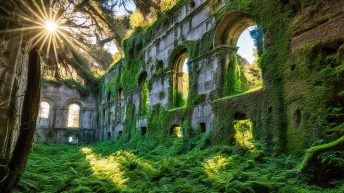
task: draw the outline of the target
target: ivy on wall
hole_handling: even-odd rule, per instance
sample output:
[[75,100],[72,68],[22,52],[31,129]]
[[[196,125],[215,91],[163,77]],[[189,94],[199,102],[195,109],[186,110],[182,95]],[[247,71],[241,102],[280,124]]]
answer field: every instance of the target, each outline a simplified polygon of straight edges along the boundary
[[[259,61],[259,65],[262,69],[266,84],[264,89],[259,94],[261,98],[258,106],[247,107],[249,112],[253,108],[258,108],[262,111],[256,114],[252,114],[250,118],[255,121],[253,125],[256,132],[256,136],[261,137],[266,129],[263,125],[270,125],[269,130],[264,133],[271,133],[269,139],[277,152],[286,151],[289,149],[284,145],[287,143],[287,131],[289,123],[287,119],[283,78],[291,63],[294,62],[290,53],[290,48],[291,32],[288,25],[294,15],[291,7],[282,5],[279,1],[269,0],[264,2],[264,6],[259,2],[251,0],[245,1],[233,0],[222,7],[214,10],[213,14],[217,25],[226,14],[236,10],[251,16],[257,23],[259,30],[251,33],[255,38],[258,49]],[[139,29],[134,32],[132,36],[123,42],[126,61],[122,65],[116,73],[110,73],[107,81],[103,81],[101,95],[105,97],[107,92],[111,92],[114,97],[119,87],[123,87],[125,92],[138,88],[138,74],[147,67],[143,60],[142,51],[145,42],[149,42],[159,25],[170,19],[162,16],[156,23],[146,29]],[[171,119],[180,122],[189,122],[194,106],[204,103],[208,96],[197,93],[197,87],[198,77],[200,70],[198,66],[189,66],[190,74],[190,78],[189,97],[187,101],[178,100],[178,93],[170,86],[170,98],[171,108],[184,106],[171,111],[161,106],[153,106],[148,113],[148,134],[150,135],[154,131],[166,132],[168,125],[173,124]],[[228,51],[231,59],[229,65],[224,69],[223,74],[222,92],[218,97],[225,96],[229,96],[245,92],[244,80],[242,78],[242,73],[238,65],[236,51],[232,45]],[[180,44],[186,47],[189,59],[193,60],[206,54],[214,49],[213,42],[215,27],[198,39],[194,41],[185,41]],[[230,98],[218,102],[212,106],[216,116],[219,122],[231,122],[234,112],[229,112],[223,115],[223,107]],[[172,69],[164,68],[156,70],[152,77],[164,80],[169,77],[168,71]],[[215,123],[212,129],[214,136],[219,136],[229,127],[219,123]],[[263,31],[266,42],[264,48],[262,47],[263,43],[257,40],[262,39]],[[219,138],[212,141],[216,143],[226,141]],[[261,117],[269,117],[263,124]],[[305,66],[309,65],[311,61],[304,61]],[[152,86],[151,80],[149,80],[148,89]],[[220,61],[221,66],[225,64],[225,60]],[[296,74],[292,74],[293,78],[298,78]],[[268,109],[273,109],[273,116]],[[186,120],[181,119],[186,116]],[[305,56],[296,56],[298,58]],[[169,80],[171,86],[171,77]],[[309,72],[305,70],[305,74]]]

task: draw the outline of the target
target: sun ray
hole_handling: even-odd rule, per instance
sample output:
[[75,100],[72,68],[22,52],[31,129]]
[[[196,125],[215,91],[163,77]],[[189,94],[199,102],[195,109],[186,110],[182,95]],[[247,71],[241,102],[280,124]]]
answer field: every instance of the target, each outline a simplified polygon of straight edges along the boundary
[[49,19],[51,20],[55,20],[53,18],[52,5],[52,1],[48,2],[50,3],[50,5],[48,9],[49,13]]
[[57,65],[59,62],[58,60],[57,47],[56,39],[53,39],[53,46],[54,54],[56,62]]
[[[64,42],[65,42],[71,47],[76,50],[77,48],[81,48],[85,50],[89,49],[84,45],[83,46],[80,42],[76,41],[73,41],[68,38],[64,36],[60,36],[63,38]],[[58,37],[60,37],[59,35]]]
[[[20,5],[19,14],[16,12],[16,18],[19,18],[22,22],[22,26],[17,28],[0,31],[0,33],[12,33],[18,32],[27,33],[29,38],[30,36],[29,45],[36,48],[43,53],[46,58],[50,59],[51,65],[62,65],[65,69],[67,64],[63,63],[63,57],[71,57],[70,52],[79,52],[83,50],[82,54],[86,59],[90,59],[90,61],[94,61],[94,57],[89,53],[90,47],[86,44],[84,44],[79,40],[78,35],[82,35],[76,27],[69,26],[68,20],[65,13],[61,13],[55,5],[59,6],[59,4],[54,4],[54,2],[50,1],[46,3],[42,0],[35,0],[31,1],[19,1]],[[67,52],[67,54],[63,56],[63,52]],[[62,7],[64,10],[66,7]]]
[[16,32],[30,30],[38,29],[42,29],[44,27],[40,26],[32,26],[30,27],[24,27],[12,29],[2,30],[0,30],[0,33],[3,33]]
[[44,31],[43,31],[38,34],[33,37],[35,38],[32,38],[31,42],[33,42],[33,46],[31,47],[33,47],[37,46],[44,37],[44,35],[46,35]]
[[36,21],[31,18],[29,18],[23,15],[18,15],[18,17],[19,17],[25,21],[35,24],[40,25],[42,24],[42,22]]
[[[46,42],[49,37],[52,37],[50,35],[46,34],[45,33],[45,37],[39,49],[41,51],[45,45]],[[49,50],[46,51],[49,52]]]
[[48,45],[46,55],[46,57],[49,57],[50,49],[51,49],[52,39],[53,36],[49,36]]
[[[41,20],[43,23],[45,19],[43,14],[43,16],[41,16],[36,12],[38,11],[33,10],[29,4],[26,3],[28,2],[22,1],[20,2],[24,5],[23,6],[27,8],[27,9],[30,13],[31,14],[37,19]],[[36,4],[35,2],[34,0],[34,4]]]
[[33,1],[33,3],[36,8],[41,15],[41,19],[42,17],[45,21],[46,20],[50,19],[48,18],[44,8],[44,4],[41,0],[42,8],[42,10],[39,4],[38,5],[37,1]]

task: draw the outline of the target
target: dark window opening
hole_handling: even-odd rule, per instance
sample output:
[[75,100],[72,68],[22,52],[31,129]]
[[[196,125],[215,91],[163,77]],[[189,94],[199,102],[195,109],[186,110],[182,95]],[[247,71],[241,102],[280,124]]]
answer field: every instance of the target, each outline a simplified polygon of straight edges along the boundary
[[103,115],[102,120],[103,123],[102,123],[104,127],[106,123],[106,111],[104,107],[103,111]]
[[159,52],[160,50],[160,43],[159,39],[156,43],[156,52]]
[[206,124],[203,122],[202,121],[199,125],[199,126],[201,133],[205,133],[206,131]]
[[122,131],[119,131],[118,134],[118,138],[117,136],[118,140],[122,135]]
[[111,94],[112,93],[108,92],[107,97],[107,102],[109,102],[111,98]]
[[322,51],[324,54],[325,55],[331,55],[336,54],[337,50],[336,48],[328,47],[324,47],[323,46]]
[[293,71],[295,70],[296,66],[296,64],[292,64],[290,67],[290,70]]
[[118,91],[118,96],[117,96],[119,100],[120,98],[120,100],[124,99],[124,97],[123,88],[119,88]]
[[294,113],[293,118],[295,127],[298,128],[300,127],[301,121],[301,112],[298,108]]
[[191,1],[190,4],[189,4],[191,9],[195,8],[196,4],[195,5],[195,1]]
[[146,127],[141,127],[141,134],[143,137],[146,133],[147,129]]
[[343,41],[333,41],[335,42],[330,42],[325,45],[322,49],[323,53],[326,55],[336,54],[336,53],[341,45],[343,44]]
[[4,93],[4,86],[5,86],[3,82],[0,82],[0,94]]
[[159,69],[163,68],[164,65],[162,60],[158,60],[157,67],[157,69]]
[[110,111],[108,114],[108,125],[111,125],[111,121],[112,113]]
[[240,112],[236,112],[234,115],[234,119],[237,120],[244,120],[248,119],[246,114]]

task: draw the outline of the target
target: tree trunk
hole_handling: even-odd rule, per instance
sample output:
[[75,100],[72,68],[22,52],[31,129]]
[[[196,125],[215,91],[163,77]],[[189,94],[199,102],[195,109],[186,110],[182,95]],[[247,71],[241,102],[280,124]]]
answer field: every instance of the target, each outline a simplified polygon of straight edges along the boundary
[[21,115],[21,119],[20,128],[18,139],[10,161],[8,165],[9,171],[9,175],[7,179],[3,188],[2,192],[9,193],[20,177],[26,164],[31,147],[36,124],[37,117],[39,108],[40,94],[40,62],[38,53],[36,48],[30,49],[29,55],[28,70],[26,91],[25,93]]

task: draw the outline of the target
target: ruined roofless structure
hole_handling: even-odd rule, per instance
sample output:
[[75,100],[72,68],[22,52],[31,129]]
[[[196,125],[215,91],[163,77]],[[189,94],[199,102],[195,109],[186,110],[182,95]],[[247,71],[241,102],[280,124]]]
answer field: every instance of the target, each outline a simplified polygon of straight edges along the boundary
[[[344,0],[315,1],[311,3],[294,3],[300,1],[255,1],[246,4],[224,0],[213,1],[195,0],[178,5],[167,17],[152,25],[148,30],[134,32],[133,36],[123,42],[125,56],[102,77],[99,87],[99,92],[82,94],[77,90],[64,85],[48,84],[41,88],[40,98],[38,90],[40,71],[34,64],[39,63],[38,55],[25,41],[26,36],[14,40],[6,35],[0,36],[0,137],[1,163],[4,172],[0,174],[0,179],[26,160],[34,135],[32,129],[37,125],[36,138],[53,143],[90,143],[100,140],[116,140],[120,137],[150,136],[161,142],[172,135],[186,138],[196,132],[211,133],[211,143],[236,143],[235,134],[235,122],[247,120],[253,141],[264,141],[276,152],[290,153],[308,148],[316,141],[323,138],[327,128],[332,128],[343,123],[344,80],[343,71],[337,66],[343,66],[344,40]],[[236,45],[239,37],[244,30],[255,25],[262,35],[256,39],[259,64],[252,81],[244,71],[245,62],[236,53]],[[40,100],[48,107],[48,116],[35,119]],[[72,123],[68,120],[72,111],[79,121]],[[5,24],[1,23],[2,30],[10,27],[16,23]],[[69,132],[68,128],[80,128],[77,134]],[[344,142],[340,142],[334,149],[342,148]]]

